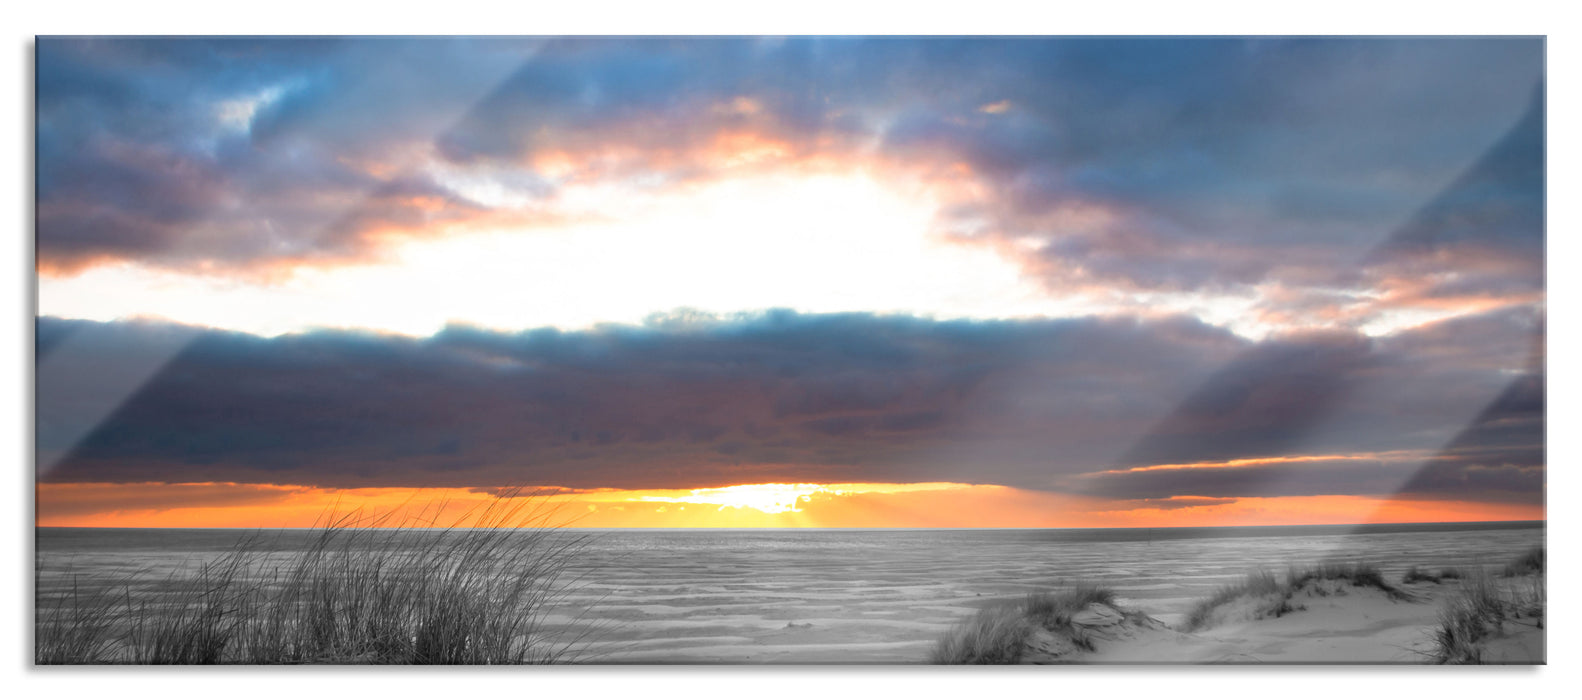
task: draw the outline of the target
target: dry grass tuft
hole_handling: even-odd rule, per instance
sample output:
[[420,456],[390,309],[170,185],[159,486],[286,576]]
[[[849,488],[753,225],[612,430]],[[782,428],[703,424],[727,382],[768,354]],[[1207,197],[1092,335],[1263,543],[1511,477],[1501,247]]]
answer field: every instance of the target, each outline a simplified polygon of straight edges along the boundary
[[958,626],[936,644],[929,663],[958,665],[979,664],[1015,664],[1021,661],[1024,645],[1034,628],[1016,606],[997,606],[981,610],[972,618]]
[[1115,607],[1115,593],[1111,590],[1087,584],[1079,584],[1064,593],[1030,592],[1020,605],[1006,603],[981,610],[972,618],[960,625],[937,643],[929,662],[936,664],[1015,664],[1021,662],[1027,639],[1039,628],[1070,639],[1076,646],[1091,651],[1094,645],[1071,620],[1073,616],[1094,604]]
[[[1369,564],[1328,562],[1305,568],[1290,567],[1283,583],[1267,571],[1252,572],[1238,583],[1223,587],[1194,606],[1180,627],[1185,632],[1195,631],[1212,625],[1220,609],[1242,600],[1252,601],[1251,615],[1255,619],[1278,617],[1304,608],[1292,603],[1292,598],[1311,584],[1328,581],[1337,581],[1360,587],[1370,587],[1383,591],[1391,600],[1408,601],[1415,599],[1412,595],[1386,582],[1377,567]],[[1315,586],[1312,590],[1321,595],[1325,594],[1325,589]]]
[[1484,643],[1505,633],[1509,624],[1523,623],[1540,629],[1544,627],[1546,604],[1546,584],[1543,575],[1535,575],[1526,580],[1514,577],[1543,573],[1545,548],[1537,547],[1528,551],[1506,566],[1499,579],[1487,573],[1464,577],[1455,593],[1443,602],[1439,615],[1439,626],[1434,630],[1432,660],[1441,664],[1483,664]]
[[1413,564],[1405,573],[1402,580],[1403,584],[1408,584],[1422,582],[1439,583],[1451,580],[1458,580],[1464,578],[1463,573],[1458,569],[1450,567],[1442,568],[1437,574],[1421,569]]
[[[1260,570],[1248,574],[1239,582],[1219,588],[1212,595],[1196,604],[1188,614],[1182,626],[1183,631],[1194,631],[1208,625],[1217,610],[1226,605],[1244,598],[1253,599],[1280,596],[1283,603],[1286,590],[1272,573]],[[1276,616],[1284,613],[1277,607],[1271,611]]]
[[1537,546],[1530,549],[1506,565],[1502,573],[1505,577],[1519,576],[1534,573],[1541,574],[1545,572],[1546,556],[1544,546]]
[[116,644],[116,629],[119,619],[117,612],[120,602],[118,592],[107,588],[84,588],[79,577],[72,576],[70,589],[56,597],[49,609],[53,612],[36,620],[35,637],[35,664],[93,663],[84,659],[102,659],[107,657]]
[[1324,581],[1338,581],[1365,588],[1374,588],[1384,592],[1390,600],[1405,601],[1413,600],[1414,596],[1388,583],[1375,565],[1361,563],[1347,563],[1327,562],[1305,569],[1292,569],[1288,572],[1286,588],[1293,593],[1309,583]]
[[340,517],[319,528],[309,546],[283,561],[255,536],[202,566],[193,578],[172,577],[159,586],[135,579],[94,590],[75,589],[46,606],[41,599],[36,629],[36,664],[519,664],[567,661],[583,639],[548,639],[541,616],[565,592],[567,565],[585,541],[548,526],[549,511],[536,499],[515,492],[440,528],[422,514],[392,530],[385,518]]

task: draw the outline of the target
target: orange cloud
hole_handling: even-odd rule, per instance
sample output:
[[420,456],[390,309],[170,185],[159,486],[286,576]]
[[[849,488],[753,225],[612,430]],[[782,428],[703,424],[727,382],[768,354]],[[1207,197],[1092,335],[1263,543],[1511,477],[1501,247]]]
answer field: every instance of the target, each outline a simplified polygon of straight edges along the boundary
[[1000,101],[984,105],[979,108],[980,112],[997,115],[1005,113],[1011,108],[1012,104],[1009,100],[1000,100]]
[[1232,499],[1230,503],[1181,508],[1132,508],[1107,514],[1127,525],[1094,525],[1133,527],[1190,527],[1279,525],[1538,520],[1545,520],[1545,508],[1540,505],[1455,501],[1407,500],[1385,497],[1333,495],[1329,496],[1258,497]]
[[1402,461],[1419,462],[1433,458],[1433,454],[1423,450],[1398,450],[1383,452],[1354,454],[1310,455],[1249,458],[1176,464],[1162,464],[1087,473],[1081,476],[1109,475],[1170,470],[1205,469],[1229,469],[1264,466],[1275,464],[1346,461]]

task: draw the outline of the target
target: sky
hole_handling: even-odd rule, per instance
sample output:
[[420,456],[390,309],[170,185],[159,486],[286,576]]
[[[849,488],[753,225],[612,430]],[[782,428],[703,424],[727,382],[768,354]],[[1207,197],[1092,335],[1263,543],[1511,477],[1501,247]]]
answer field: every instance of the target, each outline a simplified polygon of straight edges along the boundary
[[400,509],[442,500],[453,512],[528,492],[577,527],[1109,527],[1540,519],[1545,518],[1545,42],[1540,38],[1299,39],[801,38],[124,39],[40,38],[36,46],[36,521],[38,525],[300,527],[337,508]]

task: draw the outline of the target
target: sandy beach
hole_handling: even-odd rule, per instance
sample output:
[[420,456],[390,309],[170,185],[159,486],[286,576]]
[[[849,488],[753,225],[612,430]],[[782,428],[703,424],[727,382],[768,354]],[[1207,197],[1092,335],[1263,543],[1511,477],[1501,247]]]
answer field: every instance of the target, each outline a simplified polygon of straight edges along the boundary
[[[575,662],[615,664],[925,664],[938,643],[981,610],[1014,604],[1032,594],[1057,595],[1080,583],[1113,590],[1115,608],[1147,623],[1118,625],[1114,611],[1095,607],[1077,616],[1094,649],[1061,648],[1061,642],[1026,657],[1033,663],[1340,663],[1407,664],[1425,662],[1440,609],[1459,581],[1401,583],[1408,569],[1498,571],[1513,555],[1544,543],[1542,524],[1498,525],[1275,528],[1230,531],[888,530],[814,531],[616,531],[567,533],[587,539],[566,573],[568,584],[541,617],[545,636],[573,641]],[[213,560],[235,536],[223,531],[50,531],[40,539],[39,604],[60,593],[71,580],[107,580],[141,568],[151,580]],[[1326,584],[1294,592],[1283,615],[1261,619],[1232,604],[1215,616],[1214,624],[1183,632],[1194,606],[1254,571],[1275,572],[1324,562],[1349,562],[1372,567],[1407,596],[1394,598],[1377,589]],[[1543,630],[1514,623],[1484,661],[1534,663],[1544,659]],[[289,556],[292,544],[285,540],[272,556]]]
[[[1391,601],[1370,591],[1300,600],[1307,610],[1274,620],[1238,621],[1189,635],[1173,632],[1197,602],[1254,569],[1283,572],[1287,567],[1340,559],[1372,563],[1396,583],[1410,566],[1496,569],[1521,550],[1542,542],[1542,528],[1533,529],[1074,543],[1025,541],[970,532],[950,533],[943,542],[914,533],[805,539],[764,533],[665,535],[622,532],[589,553],[589,574],[551,621],[563,625],[592,624],[597,630],[586,657],[594,663],[735,664],[924,664],[937,641],[979,610],[1041,591],[1057,591],[1078,581],[1114,589],[1120,606],[1154,618],[1160,627],[1072,660],[1090,663],[1418,663],[1450,583],[1405,585],[1416,601]],[[1541,658],[1541,632],[1536,653],[1514,652],[1525,658]]]

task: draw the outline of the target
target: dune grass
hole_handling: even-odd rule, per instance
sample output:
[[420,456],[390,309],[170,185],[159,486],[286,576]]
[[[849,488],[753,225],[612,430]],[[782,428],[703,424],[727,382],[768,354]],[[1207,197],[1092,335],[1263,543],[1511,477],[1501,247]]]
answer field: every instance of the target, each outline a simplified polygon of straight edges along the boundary
[[[1239,582],[1221,587],[1208,597],[1198,603],[1191,609],[1182,625],[1184,631],[1194,631],[1207,625],[1216,611],[1226,605],[1244,598],[1261,598],[1273,596],[1280,596],[1283,603],[1287,592],[1274,575],[1266,571],[1259,570],[1248,574]],[[1285,613],[1276,605],[1271,611],[1274,616]]]
[[1094,645],[1072,622],[1072,617],[1095,603],[1115,607],[1115,595],[1112,590],[1086,584],[1078,584],[1068,591],[1060,593],[1040,592],[1029,593],[1020,603],[1004,603],[980,610],[971,618],[958,626],[936,643],[930,657],[930,664],[1016,664],[1021,662],[1027,639],[1039,628],[1070,638],[1078,647],[1092,651]]
[[930,657],[930,663],[959,665],[966,664],[1015,664],[1021,661],[1025,640],[1033,633],[1033,627],[1019,608],[1012,606],[996,606],[980,610],[970,619],[958,626],[937,643]]
[[1421,582],[1438,583],[1451,580],[1460,580],[1466,576],[1457,568],[1449,567],[1441,568],[1436,575],[1413,564],[1405,573],[1402,580],[1403,584],[1408,584]]
[[290,551],[285,560],[258,537],[249,538],[201,566],[195,574],[151,582],[139,577],[92,589],[78,585],[51,601],[41,598],[35,628],[35,662],[39,664],[518,664],[569,661],[582,637],[548,639],[541,616],[565,591],[568,564],[584,541],[547,525],[550,512],[529,496],[507,497],[443,527],[420,515],[392,530],[386,518],[340,517],[317,529],[308,547]]
[[1096,603],[1115,607],[1115,593],[1111,590],[1088,584],[1079,584],[1070,591],[1063,593],[1039,592],[1029,593],[1023,603],[1023,613],[1037,624],[1048,628],[1069,625],[1071,616]]
[[50,614],[37,620],[35,627],[35,663],[43,664],[93,663],[85,660],[108,658],[115,643],[115,629],[119,621],[117,592],[108,589],[84,587],[78,577],[73,577],[71,587],[54,599]]
[[1419,582],[1427,582],[1438,583],[1441,581],[1441,577],[1420,569],[1415,565],[1411,565],[1403,576],[1402,580],[1403,584],[1407,584]]
[[1545,572],[1546,555],[1544,546],[1535,546],[1516,558],[1505,566],[1502,573],[1506,577],[1526,575],[1532,573],[1537,573],[1541,574]]
[[1498,578],[1484,571],[1464,578],[1455,592],[1446,598],[1440,609],[1438,627],[1433,630],[1432,662],[1443,664],[1482,664],[1485,642],[1506,633],[1507,625],[1526,624],[1543,629],[1546,604],[1546,584],[1543,575],[1532,576],[1529,580],[1511,580],[1529,574],[1543,574],[1545,562],[1544,547],[1534,547],[1506,565]]
[[1374,565],[1362,563],[1342,563],[1330,562],[1303,569],[1292,568],[1287,575],[1287,587],[1294,592],[1311,582],[1326,581],[1338,581],[1365,588],[1373,588],[1384,592],[1389,599],[1397,601],[1413,601],[1414,596],[1387,582],[1378,568]]
[[1032,624],[1070,639],[1079,647],[1088,651],[1094,651],[1094,645],[1083,630],[1072,623],[1072,617],[1095,603],[1116,608],[1115,594],[1112,590],[1088,584],[1079,584],[1070,591],[1058,594],[1046,592],[1029,593],[1023,605],[1023,614]]
[[1439,624],[1433,634],[1433,662],[1443,664],[1477,664],[1483,662],[1484,642],[1504,634],[1508,625],[1525,620],[1535,628],[1542,629],[1546,597],[1543,581],[1537,578],[1528,586],[1502,584],[1486,574],[1464,579],[1456,592],[1445,600],[1439,614]]
[[1317,595],[1328,595],[1327,588],[1309,585],[1327,581],[1343,582],[1358,587],[1371,587],[1382,591],[1392,600],[1413,600],[1410,594],[1386,582],[1378,568],[1370,564],[1329,562],[1303,568],[1289,568],[1283,582],[1270,572],[1260,570],[1248,574],[1239,582],[1219,588],[1192,608],[1181,625],[1183,631],[1191,632],[1210,626],[1224,607],[1243,600],[1251,601],[1251,614],[1254,619],[1277,617],[1303,609],[1292,602],[1293,596],[1307,588]]

